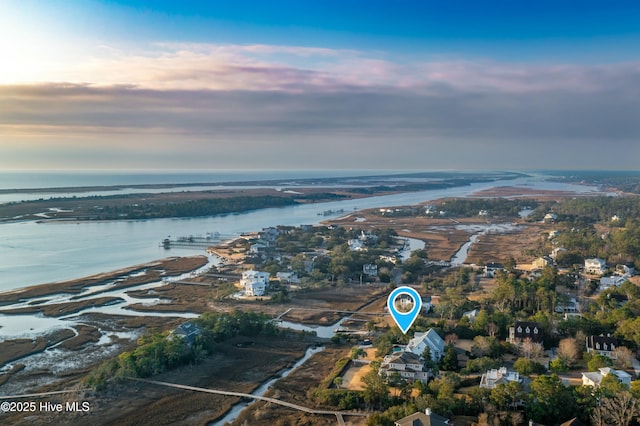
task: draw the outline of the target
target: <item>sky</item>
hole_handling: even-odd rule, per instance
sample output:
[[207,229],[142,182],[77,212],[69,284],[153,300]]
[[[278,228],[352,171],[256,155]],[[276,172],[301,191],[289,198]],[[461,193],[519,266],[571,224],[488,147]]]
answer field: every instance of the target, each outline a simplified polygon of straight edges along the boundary
[[640,152],[640,2],[634,1],[492,1],[231,1],[65,1],[1,0],[0,5],[0,170],[133,169],[217,170],[222,169],[413,169],[636,169]]

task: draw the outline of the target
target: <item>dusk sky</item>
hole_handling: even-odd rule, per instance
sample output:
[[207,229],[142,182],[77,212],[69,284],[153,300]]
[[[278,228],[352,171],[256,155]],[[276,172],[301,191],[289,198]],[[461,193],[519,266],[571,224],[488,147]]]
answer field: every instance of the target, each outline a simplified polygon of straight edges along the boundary
[[376,1],[205,1],[58,1],[0,0],[0,170],[31,169],[359,169],[637,169],[640,152],[640,2],[474,1],[380,2]]

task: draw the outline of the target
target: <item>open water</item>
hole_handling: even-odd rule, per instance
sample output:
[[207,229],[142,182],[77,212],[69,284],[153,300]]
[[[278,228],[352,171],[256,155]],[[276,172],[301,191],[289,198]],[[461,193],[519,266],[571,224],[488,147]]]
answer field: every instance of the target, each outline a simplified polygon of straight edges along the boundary
[[[265,209],[245,213],[187,219],[160,219],[135,221],[75,222],[40,223],[34,222],[17,222],[0,224],[0,292],[40,284],[72,279],[146,262],[171,255],[185,255],[202,253],[202,249],[177,249],[165,250],[158,245],[160,241],[168,236],[202,235],[208,232],[218,232],[223,235],[233,236],[245,232],[253,232],[269,226],[315,224],[325,219],[347,214],[355,209],[377,208],[415,204],[444,197],[463,197],[482,189],[506,185],[541,189],[572,190],[582,192],[598,192],[598,188],[569,184],[547,182],[537,176],[512,180],[477,183],[461,187],[340,201]],[[318,214],[328,210],[345,212],[324,216]],[[88,178],[82,184],[91,184],[93,180]],[[228,175],[219,179],[229,180]]]

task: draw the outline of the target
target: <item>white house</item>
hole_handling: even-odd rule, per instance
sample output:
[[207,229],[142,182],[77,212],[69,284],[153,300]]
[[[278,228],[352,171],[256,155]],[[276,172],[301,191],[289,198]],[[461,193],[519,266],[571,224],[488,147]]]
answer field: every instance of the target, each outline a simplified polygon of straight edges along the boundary
[[595,388],[599,387],[601,383],[603,378],[609,374],[612,374],[616,376],[620,382],[630,388],[631,376],[630,374],[621,370],[616,370],[609,367],[603,367],[605,368],[600,368],[598,372],[590,372],[582,373],[583,386],[591,386]]
[[421,356],[427,347],[429,347],[432,360],[436,362],[439,362],[444,353],[445,342],[437,333],[434,329],[430,329],[426,332],[416,332],[405,348],[405,352],[411,352],[416,355]]
[[410,352],[399,352],[397,353],[385,356],[380,367],[380,375],[388,376],[394,373],[398,373],[402,377],[406,379],[423,381],[424,383],[428,383],[429,373],[425,368],[424,363],[421,357]]
[[242,278],[240,281],[240,285],[244,288],[246,296],[263,296],[266,292],[266,287],[269,281],[270,275],[268,272],[262,272],[251,270],[249,270],[242,273]]
[[594,258],[590,259],[585,259],[584,272],[588,274],[600,275],[604,274],[606,268],[606,264],[605,260],[598,258]]
[[502,384],[506,384],[510,382],[515,382],[522,383],[523,379],[520,377],[518,372],[508,370],[506,367],[502,367],[499,369],[491,369],[482,375],[480,383],[480,388],[494,389],[497,385]]
[[546,222],[552,222],[556,221],[558,216],[556,214],[552,213],[548,213],[544,216],[543,221]]

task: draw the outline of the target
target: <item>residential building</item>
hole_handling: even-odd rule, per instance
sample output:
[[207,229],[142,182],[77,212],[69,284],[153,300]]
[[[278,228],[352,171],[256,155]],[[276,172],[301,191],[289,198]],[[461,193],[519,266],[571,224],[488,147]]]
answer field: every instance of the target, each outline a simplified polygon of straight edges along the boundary
[[557,247],[553,249],[550,255],[551,258],[555,260],[559,254],[566,252],[567,252],[567,249],[563,247]]
[[588,274],[599,275],[603,275],[606,269],[606,264],[605,260],[598,258],[594,258],[590,259],[585,259],[584,272]]
[[538,258],[532,262],[532,269],[543,269],[548,266],[552,266],[553,264],[553,260],[551,257],[547,256],[543,256]]
[[250,247],[250,253],[254,254],[258,254],[261,251],[265,250],[268,246],[266,244],[258,242],[259,243],[252,244]]
[[630,388],[631,376],[630,374],[621,370],[616,370],[609,367],[599,368],[599,371],[595,372],[583,372],[582,375],[583,386],[591,386],[595,388],[599,387],[601,383],[603,378],[610,374],[615,375],[620,382]]
[[375,264],[366,264],[364,265],[363,266],[363,273],[368,276],[374,276],[374,277],[378,275],[378,266]]
[[417,412],[398,420],[393,424],[396,426],[451,426],[449,419],[436,414],[432,412],[430,408],[427,408],[424,413],[422,412]]
[[514,344],[518,344],[522,343],[525,339],[529,339],[536,343],[541,343],[543,340],[543,331],[539,323],[528,321],[516,321],[513,327],[509,327],[509,335],[508,342]]
[[592,335],[586,337],[586,348],[588,353],[594,352],[598,354],[606,356],[612,359],[617,358],[615,351],[619,344],[618,339],[613,337],[607,336],[598,336]]
[[462,316],[468,318],[470,322],[474,322],[479,312],[479,310],[477,309],[472,309],[474,310],[464,312]]
[[635,275],[635,268],[632,262],[629,264],[620,264],[616,265],[616,273],[627,277],[630,277]]
[[289,284],[293,283],[294,284],[299,284],[300,280],[296,272],[291,271],[289,272],[279,272],[276,274],[276,278],[282,282],[288,283]]
[[406,346],[405,351],[410,352],[421,357],[427,347],[429,347],[431,355],[432,361],[439,362],[444,353],[445,342],[434,329],[430,329],[426,332],[416,332],[413,337]]
[[544,216],[543,221],[546,222],[554,222],[556,221],[558,216],[556,214],[552,213],[548,213]]
[[195,342],[195,338],[202,333],[202,329],[195,324],[189,321],[182,324],[172,331],[170,335],[182,337],[188,346],[192,346]]
[[270,274],[266,272],[262,272],[251,270],[242,273],[242,279],[240,280],[240,284],[244,289],[246,296],[263,296],[266,292],[266,287],[269,281]]
[[515,382],[522,383],[523,379],[521,379],[518,372],[513,371],[509,370],[505,367],[501,367],[500,369],[492,369],[483,374],[481,378],[480,387],[482,388],[493,389],[500,384],[506,384],[510,382]]
[[361,251],[366,250],[365,246],[365,242],[359,239],[349,239],[348,241],[348,245],[351,251]]
[[387,376],[387,377],[397,372],[402,378],[410,380],[419,380],[425,383],[428,383],[429,373],[425,367],[424,362],[421,357],[410,352],[399,352],[385,356],[380,367],[380,375]]
[[504,270],[504,265],[500,263],[492,262],[490,262],[485,265],[484,269],[484,273],[485,277],[494,277],[496,272],[502,270]]
[[579,313],[580,309],[580,306],[576,298],[571,297],[563,303],[558,303],[555,308],[555,312],[562,314],[572,314]]
[[622,285],[626,280],[627,282],[627,277],[615,275],[613,276],[601,277],[600,280],[599,290],[602,291],[608,289],[612,287],[618,287]]

